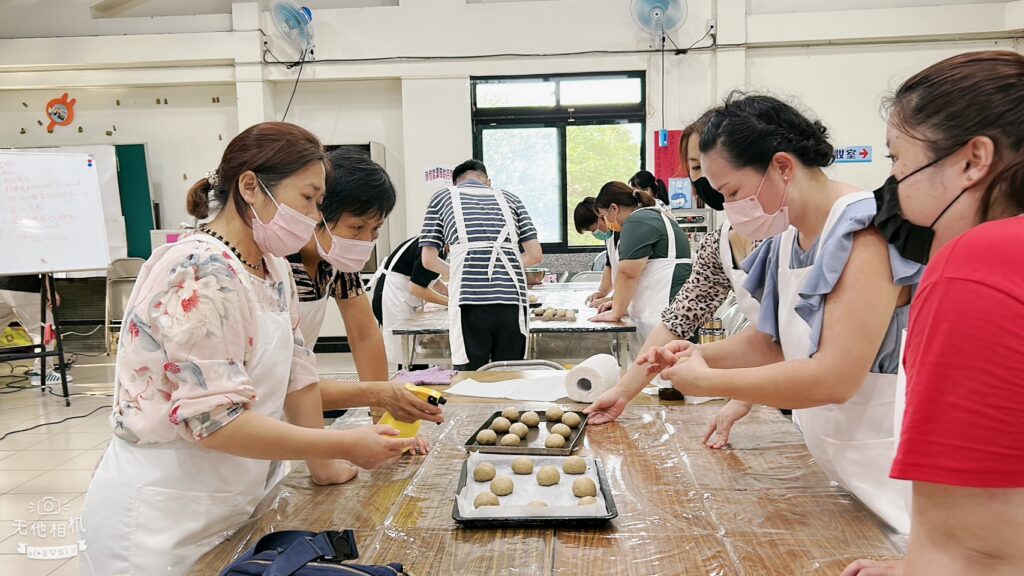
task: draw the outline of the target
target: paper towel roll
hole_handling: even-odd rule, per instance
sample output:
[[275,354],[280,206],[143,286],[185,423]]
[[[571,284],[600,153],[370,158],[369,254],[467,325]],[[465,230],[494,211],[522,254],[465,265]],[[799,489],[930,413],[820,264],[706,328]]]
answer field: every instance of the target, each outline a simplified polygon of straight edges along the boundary
[[574,401],[590,403],[618,382],[620,374],[620,367],[616,358],[608,354],[598,354],[587,359],[568,372],[565,378],[565,387],[567,396]]

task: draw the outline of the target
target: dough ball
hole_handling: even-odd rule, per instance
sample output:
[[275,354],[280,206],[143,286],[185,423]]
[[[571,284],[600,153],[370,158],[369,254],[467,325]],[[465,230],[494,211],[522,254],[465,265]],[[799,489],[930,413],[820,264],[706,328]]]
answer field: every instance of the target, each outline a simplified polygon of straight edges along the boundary
[[563,466],[563,470],[568,474],[576,475],[585,473],[587,467],[586,462],[582,457],[576,456],[571,456],[564,461]]
[[490,481],[495,477],[496,473],[495,466],[489,462],[483,462],[475,467],[473,473],[474,480],[481,482]]
[[542,501],[536,500],[529,503],[527,507],[546,507],[549,505],[548,504]]
[[578,506],[583,506],[592,505],[596,504],[596,498],[593,496],[588,496],[581,498],[578,502]]
[[516,422],[519,418],[519,413],[514,407],[510,407],[505,409],[501,411],[501,416],[505,418],[511,422]]
[[497,433],[502,434],[507,433],[511,425],[511,423],[507,418],[499,416],[493,420],[490,426],[490,429]]
[[542,316],[542,319],[546,320],[550,320],[555,318],[556,311],[553,309],[546,309]]
[[520,446],[520,437],[514,433],[510,433],[503,436],[500,442],[500,446]]
[[559,483],[560,478],[560,474],[556,466],[543,466],[538,471],[536,476],[539,485],[544,486],[551,486]]
[[483,445],[494,445],[497,441],[497,435],[495,431],[491,429],[484,429],[477,433],[476,439],[477,443]]
[[490,489],[493,494],[497,496],[506,496],[512,493],[514,486],[512,479],[506,476],[497,476],[490,482]]
[[476,496],[474,500],[474,508],[479,508],[485,506],[499,506],[500,504],[498,497],[490,492],[482,492]]
[[517,457],[512,464],[512,469],[515,474],[524,475],[532,474],[534,467],[533,460],[527,457]]
[[564,448],[566,441],[564,437],[558,434],[550,434],[545,440],[545,447],[550,448]]
[[560,435],[564,438],[567,439],[571,436],[572,432],[570,428],[566,425],[562,423],[558,423],[551,427],[550,432],[555,435]]
[[571,428],[575,428],[579,426],[581,421],[581,417],[577,413],[573,412],[565,412],[561,419],[562,423]]
[[509,431],[510,433],[515,434],[521,438],[525,438],[529,432],[529,427],[521,422],[516,422],[510,426]]
[[520,417],[520,422],[532,428],[538,426],[540,421],[539,416],[535,411],[530,411],[523,413]]
[[565,318],[567,311],[563,309],[559,309],[556,313],[555,317],[558,318]]
[[576,479],[573,483],[573,494],[577,497],[596,496],[597,492],[596,485],[592,479],[588,477],[582,477]]
[[577,318],[576,313],[575,311],[571,311],[566,314],[565,319],[566,321],[571,322],[575,322]]
[[537,317],[540,317],[545,313],[546,309],[544,308],[537,308],[533,311],[533,315]]
[[546,419],[550,422],[559,422],[563,416],[564,412],[560,407],[556,406],[552,406],[547,409],[546,414]]

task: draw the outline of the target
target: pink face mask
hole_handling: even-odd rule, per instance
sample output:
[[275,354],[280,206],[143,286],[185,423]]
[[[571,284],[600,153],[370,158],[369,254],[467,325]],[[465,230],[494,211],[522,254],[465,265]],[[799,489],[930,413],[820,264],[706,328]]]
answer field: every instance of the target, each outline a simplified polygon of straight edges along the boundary
[[731,226],[741,235],[750,240],[764,240],[785,231],[790,225],[788,214],[788,209],[785,205],[789,184],[787,180],[782,201],[782,205],[775,214],[767,214],[758,200],[759,195],[767,176],[767,171],[754,195],[741,200],[724,203],[724,209]]
[[[333,267],[342,272],[352,273],[361,271],[371,256],[376,242],[344,238],[331,234],[331,246],[329,251],[325,251],[318,238],[314,235],[320,256]],[[324,224],[327,230],[331,229],[324,219]]]
[[262,181],[257,177],[260,186],[276,205],[277,209],[276,213],[269,223],[263,224],[250,203],[250,209],[254,216],[252,223],[254,239],[258,247],[263,253],[281,257],[286,257],[297,252],[307,244],[315,229],[316,221],[300,213],[288,206],[277,202]]

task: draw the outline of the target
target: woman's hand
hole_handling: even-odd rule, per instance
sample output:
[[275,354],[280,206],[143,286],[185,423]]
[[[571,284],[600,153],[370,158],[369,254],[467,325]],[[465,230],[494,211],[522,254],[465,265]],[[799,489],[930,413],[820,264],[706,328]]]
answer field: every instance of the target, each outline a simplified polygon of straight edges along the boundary
[[607,423],[615,420],[622,414],[630,399],[622,395],[618,387],[613,387],[603,393],[589,406],[582,411],[586,414],[589,414],[588,425],[597,425]]
[[[708,426],[703,440],[704,444],[714,449],[719,449],[726,448],[729,443],[729,437],[731,429],[736,422],[747,415],[752,410],[752,404],[745,402],[734,400],[730,400],[726,405],[722,407]],[[717,433],[717,437],[713,440],[710,439]]]
[[715,392],[707,389],[705,380],[711,370],[706,363],[699,347],[694,347],[688,354],[684,353],[678,354],[676,363],[661,371],[660,375],[663,379],[671,381],[674,387],[685,395],[694,396],[716,396]]
[[430,450],[430,443],[424,438],[420,436],[415,437],[416,442],[416,446],[414,452],[420,455],[425,455],[429,454]]
[[406,449],[416,449],[419,441],[415,438],[394,438],[400,433],[390,426],[382,425],[372,425],[339,432],[348,436],[349,442],[345,457],[357,466],[366,469],[372,469],[400,456]]
[[443,422],[444,418],[440,407],[429,404],[416,395],[405,388],[405,384],[400,382],[388,382],[382,384],[379,393],[379,398],[376,405],[386,410],[399,421],[411,423],[420,420],[425,420],[439,424]]
[[596,308],[602,304],[607,300],[605,292],[600,291],[596,291],[587,297],[586,302],[587,305],[592,308]]
[[[600,313],[588,319],[592,322],[618,322],[622,320],[623,314],[617,313],[610,309],[611,307],[611,302],[602,305],[599,309]],[[608,309],[604,308],[607,306]]]
[[900,576],[903,572],[903,560],[887,561],[878,561],[861,559],[854,562],[847,567],[841,574],[841,576]]
[[652,347],[638,356],[635,362],[636,366],[647,366],[645,376],[652,378],[667,369],[675,365],[677,361],[692,354],[699,347],[691,342],[683,340],[673,340],[663,346],[657,347]]
[[330,485],[346,483],[356,477],[359,469],[346,460],[319,460],[308,462],[311,481],[317,485]]

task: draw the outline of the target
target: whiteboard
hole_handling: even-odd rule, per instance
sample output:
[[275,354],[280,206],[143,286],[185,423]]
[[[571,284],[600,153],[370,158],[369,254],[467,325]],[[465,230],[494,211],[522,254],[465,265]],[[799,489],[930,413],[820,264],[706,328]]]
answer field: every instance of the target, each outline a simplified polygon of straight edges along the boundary
[[[82,146],[67,146],[48,148],[22,148],[17,150],[35,153],[64,153],[87,154],[93,157],[98,176],[104,215],[107,227],[107,240],[111,261],[127,257],[127,242],[125,220],[121,207],[120,194],[117,176],[118,169],[115,145],[84,145]],[[71,275],[75,277],[89,277],[97,274],[84,273]],[[105,270],[98,275],[105,275]]]
[[0,275],[26,274],[106,269],[110,263],[106,226],[95,161],[87,154],[51,154],[17,151],[0,151]]

